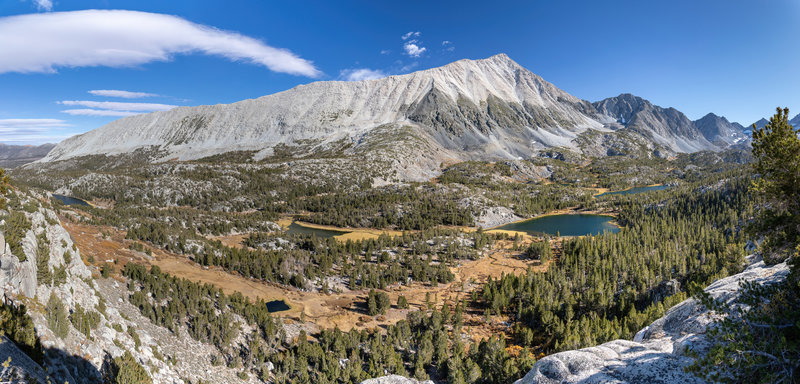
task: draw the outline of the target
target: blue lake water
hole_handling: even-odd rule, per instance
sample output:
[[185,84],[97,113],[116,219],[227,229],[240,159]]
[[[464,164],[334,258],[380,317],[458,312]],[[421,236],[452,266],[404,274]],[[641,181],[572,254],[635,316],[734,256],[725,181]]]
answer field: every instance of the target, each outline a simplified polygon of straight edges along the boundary
[[76,198],[68,196],[53,194],[52,197],[58,200],[67,205],[73,205],[90,206],[90,204],[83,200]]
[[323,229],[312,228],[303,226],[294,222],[292,222],[289,226],[286,232],[288,234],[310,235],[313,234],[319,237],[324,238],[328,238],[344,234],[349,233],[349,231],[343,231]]
[[574,236],[597,235],[606,232],[614,233],[619,232],[620,228],[611,223],[615,219],[611,216],[591,214],[562,214],[541,217],[519,222],[512,223],[502,226],[496,229],[525,232],[532,235],[540,235],[544,234],[555,235],[560,233],[561,236]]
[[665,185],[658,185],[656,186],[635,187],[626,190],[618,191],[611,191],[600,194],[594,197],[608,196],[611,195],[623,195],[634,194],[652,191],[664,190],[669,187]]

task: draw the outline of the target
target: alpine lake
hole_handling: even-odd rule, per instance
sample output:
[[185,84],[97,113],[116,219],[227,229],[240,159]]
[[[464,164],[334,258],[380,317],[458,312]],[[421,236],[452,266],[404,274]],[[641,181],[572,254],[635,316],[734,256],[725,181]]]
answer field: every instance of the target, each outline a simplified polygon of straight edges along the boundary
[[[494,229],[523,232],[535,236],[549,235],[554,236],[592,236],[607,233],[617,233],[621,228],[614,223],[614,217],[607,215],[578,213],[576,214],[561,214],[549,215],[511,223],[496,228]],[[667,189],[666,185],[656,185],[654,186],[636,187],[624,190],[605,192],[594,197],[634,194]]]

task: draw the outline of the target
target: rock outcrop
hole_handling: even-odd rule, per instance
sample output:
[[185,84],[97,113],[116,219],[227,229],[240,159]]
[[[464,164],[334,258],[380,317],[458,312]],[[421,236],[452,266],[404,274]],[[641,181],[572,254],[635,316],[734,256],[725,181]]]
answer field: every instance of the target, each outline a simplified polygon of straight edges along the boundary
[[433,384],[433,382],[429,380],[421,382],[414,379],[407,378],[403,376],[395,375],[390,375],[382,377],[369,379],[362,382],[361,384]]
[[[694,361],[686,352],[690,350],[702,354],[710,347],[705,333],[717,318],[695,299],[690,298],[668,310],[667,314],[639,332],[632,341],[616,340],[594,347],[558,353],[546,357],[538,361],[530,372],[515,384],[616,383],[705,383],[683,369]],[[716,281],[705,289],[714,299],[737,305],[735,301],[739,295],[740,281],[751,281],[760,284],[768,284],[780,281],[788,275],[789,269],[785,263],[767,267],[762,260],[751,264],[744,272]]]
[[0,367],[0,383],[18,383],[33,382],[46,383],[51,381],[45,370],[22,351],[10,340],[4,336],[0,336]]
[[21,262],[18,257],[12,253],[9,245],[5,243],[5,239],[2,233],[0,233],[0,289],[5,294],[23,295],[27,297],[33,297],[36,293],[36,289],[37,285],[35,263],[33,259],[29,259]]

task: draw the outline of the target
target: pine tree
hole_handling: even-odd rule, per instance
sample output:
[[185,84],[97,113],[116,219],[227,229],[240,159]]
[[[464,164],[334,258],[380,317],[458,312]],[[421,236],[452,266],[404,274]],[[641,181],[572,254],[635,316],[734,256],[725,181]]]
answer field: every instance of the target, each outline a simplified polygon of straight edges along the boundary
[[113,381],[116,384],[152,384],[152,380],[143,366],[139,364],[129,351],[126,351],[123,355],[114,359],[111,366]]
[[769,208],[762,210],[761,230],[769,233],[768,246],[778,257],[778,261],[797,254],[800,249],[793,249],[792,245],[800,244],[800,137],[800,129],[796,129],[789,124],[788,119],[789,110],[778,108],[777,112],[763,128],[754,127],[752,149],[755,160],[753,167],[754,172],[760,176],[754,182],[754,191],[768,202]]
[[6,173],[5,169],[0,168],[0,210],[5,209],[6,207],[6,201],[4,196],[7,194],[10,187],[10,181],[9,177]]
[[409,307],[408,301],[404,295],[399,295],[397,301],[397,307],[400,309],[408,309]]
[[70,325],[67,313],[62,302],[52,291],[46,306],[46,316],[49,328],[60,338],[65,338],[68,334]]

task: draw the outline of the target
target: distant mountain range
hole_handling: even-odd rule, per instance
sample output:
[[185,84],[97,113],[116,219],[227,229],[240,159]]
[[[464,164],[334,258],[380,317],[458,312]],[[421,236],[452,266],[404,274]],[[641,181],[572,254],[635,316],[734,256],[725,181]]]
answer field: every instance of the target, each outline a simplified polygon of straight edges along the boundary
[[[711,113],[693,122],[675,108],[663,108],[628,93],[593,103],[574,97],[521,66],[502,53],[483,60],[461,60],[441,67],[381,79],[352,82],[334,81],[316,82],[271,95],[226,105],[186,107],[123,118],[89,132],[62,141],[41,161],[50,162],[90,155],[116,155],[140,153],[149,161],[190,160],[233,151],[253,151],[256,159],[271,156],[277,151],[304,154],[335,150],[352,155],[381,148],[383,157],[426,158],[425,168],[437,167],[442,161],[515,159],[532,157],[541,151],[558,148],[595,156],[620,155],[637,157],[666,156],[703,150],[719,151],[734,146],[747,146],[750,140],[745,127]],[[388,154],[386,142],[398,149]]]
[[[743,128],[743,132],[748,136],[752,136],[752,126],[754,125],[758,128],[763,128],[770,120],[763,118]],[[800,113],[793,118],[788,121],[794,127],[800,126]]]
[[51,151],[55,146],[55,144],[45,144],[37,146],[27,145],[8,145],[0,143],[0,168],[12,168],[41,159]]

